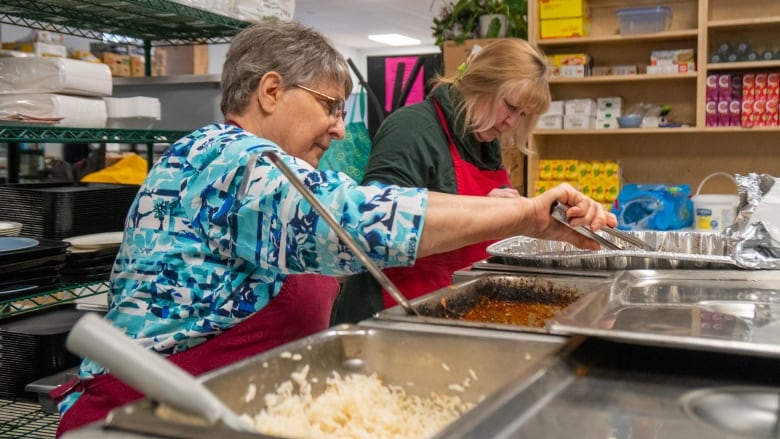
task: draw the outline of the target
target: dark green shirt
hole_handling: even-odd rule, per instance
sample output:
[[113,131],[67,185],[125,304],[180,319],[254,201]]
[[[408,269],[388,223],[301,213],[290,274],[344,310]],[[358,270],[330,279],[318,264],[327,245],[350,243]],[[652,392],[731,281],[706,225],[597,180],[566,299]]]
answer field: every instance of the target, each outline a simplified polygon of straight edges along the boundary
[[[437,115],[433,102],[434,97],[441,106],[461,158],[484,170],[502,170],[500,146],[497,141],[481,143],[470,134],[463,135],[463,116],[456,118],[454,104],[461,96],[447,84],[441,84],[423,102],[399,109],[389,115],[383,122],[373,140],[372,148],[363,182],[376,181],[410,187],[425,187],[433,191],[457,194],[456,179],[448,140]],[[355,323],[370,317],[384,308],[381,287],[369,273],[350,276],[344,284],[332,311],[332,323]]]
[[433,103],[434,96],[441,106],[461,158],[485,170],[497,170],[502,168],[500,148],[498,142],[480,143],[470,134],[463,135],[463,116],[456,120],[453,102],[459,100],[459,95],[446,83],[436,88],[423,102],[396,110],[385,119],[374,138],[371,152],[363,182],[378,181],[410,187],[424,187],[434,191],[449,193],[458,193],[448,141],[437,115]]

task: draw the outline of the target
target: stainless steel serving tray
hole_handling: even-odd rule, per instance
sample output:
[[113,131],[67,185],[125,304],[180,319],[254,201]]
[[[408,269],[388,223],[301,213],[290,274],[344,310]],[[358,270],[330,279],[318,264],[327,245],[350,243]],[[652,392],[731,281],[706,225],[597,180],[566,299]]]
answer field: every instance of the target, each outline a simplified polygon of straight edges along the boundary
[[638,270],[621,272],[611,284],[585,296],[548,321],[549,332],[559,334],[576,334],[613,339],[625,342],[780,357],[780,271],[710,270]]
[[563,299],[577,299],[611,283],[612,276],[583,277],[535,273],[486,273],[482,275],[461,283],[451,285],[415,299],[410,302],[420,315],[409,315],[399,305],[379,312],[374,317],[379,320],[399,321],[471,328],[478,328],[509,331],[547,333],[547,328],[485,322],[457,320],[462,313],[471,308],[483,296],[514,301],[541,303],[556,303]]
[[647,251],[631,247],[609,235],[601,234],[606,239],[624,246],[625,250],[603,250],[595,251],[579,249],[566,242],[541,240],[519,236],[506,239],[490,245],[487,249],[489,254],[503,258],[503,263],[510,264],[568,269],[607,270],[651,269],[733,269],[740,268],[728,253],[728,242],[724,236],[716,233],[638,231],[629,233],[654,246],[659,251]]
[[459,419],[449,426],[448,430],[458,432],[458,438],[535,438],[554,439],[653,438],[676,439],[703,438],[723,439],[776,437],[780,383],[777,372],[780,363],[777,359],[617,343],[591,338],[576,338],[583,342],[578,346],[571,344],[558,357],[519,386],[506,390],[503,400],[495,400],[475,408],[472,416]]
[[[292,373],[299,372],[306,364],[311,368],[308,374],[314,396],[322,391],[326,380],[335,371],[344,376],[350,373],[378,374],[386,384],[401,385],[411,394],[428,396],[432,392],[458,395],[465,401],[476,402],[485,397],[483,402],[491,399],[491,395],[541,368],[545,362],[551,361],[569,340],[565,337],[535,334],[506,333],[465,328],[447,328],[398,322],[368,324],[362,325],[343,325],[294,342],[204,375],[201,379],[215,394],[234,410],[240,413],[256,414],[265,407],[263,395],[275,390],[279,384],[290,379]],[[193,438],[243,438],[272,437],[265,435],[233,432],[220,425],[208,426],[162,418],[156,415],[156,405],[147,399],[113,410],[107,421],[107,427],[158,437]],[[470,369],[478,376],[460,394],[449,389],[450,385],[463,383],[471,374]],[[256,385],[256,396],[248,401],[246,397],[250,383]]]

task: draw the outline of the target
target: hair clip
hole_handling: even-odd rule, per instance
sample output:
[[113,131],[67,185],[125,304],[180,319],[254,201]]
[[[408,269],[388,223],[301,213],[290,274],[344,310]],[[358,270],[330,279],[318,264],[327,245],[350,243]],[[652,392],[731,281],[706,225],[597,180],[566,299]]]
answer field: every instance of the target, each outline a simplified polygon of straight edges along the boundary
[[467,68],[469,64],[472,60],[482,48],[479,44],[475,44],[472,48],[469,54],[464,62],[459,65],[457,69],[458,73],[457,72],[456,80],[461,79],[465,73]]

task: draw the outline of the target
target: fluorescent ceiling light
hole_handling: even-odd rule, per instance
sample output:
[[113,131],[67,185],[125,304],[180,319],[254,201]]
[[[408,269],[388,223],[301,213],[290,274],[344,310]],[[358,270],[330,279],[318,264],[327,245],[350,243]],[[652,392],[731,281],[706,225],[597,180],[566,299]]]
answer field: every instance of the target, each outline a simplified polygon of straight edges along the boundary
[[422,41],[412,38],[408,37],[398,34],[379,34],[377,35],[369,35],[368,38],[373,41],[393,46],[401,46],[420,45]]

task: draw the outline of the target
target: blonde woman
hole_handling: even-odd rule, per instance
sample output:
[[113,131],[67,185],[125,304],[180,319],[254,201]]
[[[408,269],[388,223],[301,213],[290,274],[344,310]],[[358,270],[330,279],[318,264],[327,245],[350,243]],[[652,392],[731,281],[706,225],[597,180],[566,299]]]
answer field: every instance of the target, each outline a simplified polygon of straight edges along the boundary
[[[535,125],[539,115],[546,111],[551,101],[544,56],[538,49],[522,39],[500,39],[485,46],[470,56],[453,77],[437,77],[437,85],[424,102],[402,108],[389,115],[377,132],[363,183],[377,182],[427,188],[433,191],[464,195],[515,198],[521,196],[511,185],[501,160],[501,146],[523,148],[530,131]],[[487,256],[485,249],[488,241],[445,253],[418,259],[413,267],[391,268],[384,271],[408,298],[414,298],[450,284],[453,272]],[[388,306],[396,305],[391,297],[369,275],[356,275],[347,280],[334,307],[332,323],[357,322]]]

